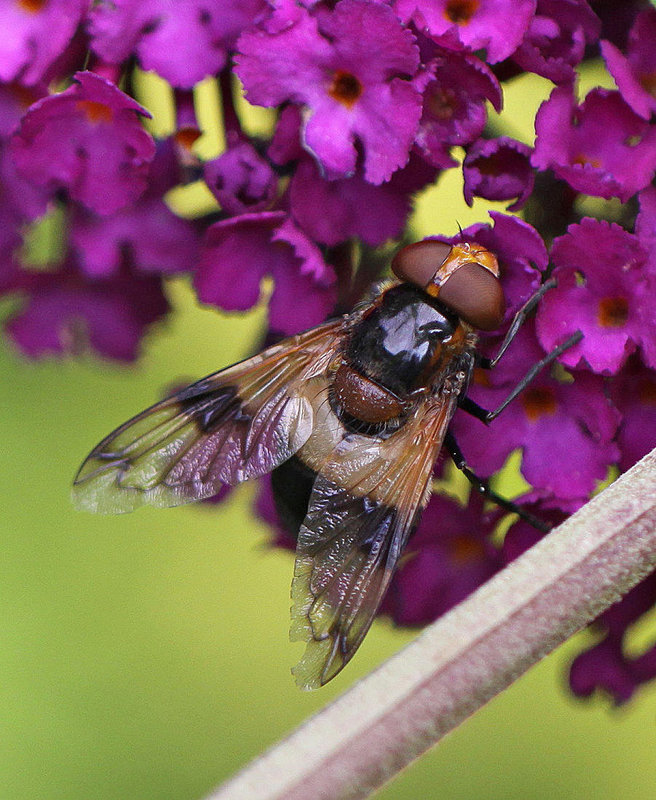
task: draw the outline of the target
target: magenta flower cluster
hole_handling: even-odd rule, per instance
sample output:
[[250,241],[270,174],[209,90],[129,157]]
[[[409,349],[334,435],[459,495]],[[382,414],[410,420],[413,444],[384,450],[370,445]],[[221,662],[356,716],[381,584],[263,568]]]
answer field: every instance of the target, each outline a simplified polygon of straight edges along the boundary
[[[147,327],[170,312],[163,287],[170,274],[189,273],[199,300],[225,310],[247,310],[259,301],[263,277],[272,278],[269,312],[270,336],[295,333],[349,307],[381,270],[380,247],[405,236],[414,196],[450,169],[463,169],[464,198],[506,202],[512,214],[491,212],[491,223],[472,226],[450,241],[474,240],[498,254],[508,305],[507,320],[549,275],[558,280],[493,372],[476,374],[470,397],[486,408],[495,408],[535,362],[578,330],[584,338],[533,382],[488,428],[459,411],[452,426],[470,466],[488,478],[519,448],[522,474],[532,488],[523,501],[533,513],[555,524],[580,507],[608,476],[627,469],[656,444],[656,185],[656,10],[645,0],[383,0],[154,0],[15,0],[4,9],[0,64],[0,295],[15,298],[3,330],[21,352],[32,359],[92,349],[108,359],[134,360]],[[522,520],[511,527],[500,547],[492,535],[501,516],[473,496],[465,507],[442,495],[433,496],[383,608],[400,625],[419,625],[438,617],[541,536]],[[640,684],[656,676],[656,648],[630,659],[623,649],[626,628],[656,603],[656,581],[648,579],[598,621],[602,639],[573,663],[570,686],[581,696],[602,688],[619,703],[628,699]],[[488,108],[502,111],[505,83],[523,72],[538,74],[555,85],[535,117],[536,142],[531,148],[488,124]],[[156,142],[142,124],[149,113],[132,95],[134,65],[161,75],[175,90],[176,132]],[[202,163],[191,149],[200,132],[193,105],[193,87],[208,76],[218,80],[227,148],[218,158]],[[165,199],[170,189],[197,179],[205,182],[221,210],[189,221],[174,215]],[[268,140],[247,135],[234,102],[237,77],[250,103],[276,109],[275,130]],[[25,241],[46,214],[59,223],[59,239],[45,267],[29,263]],[[576,70],[583,60],[597,58],[604,64],[618,89],[596,88],[579,99]],[[264,483],[257,508],[275,524],[269,484]],[[505,331],[484,336],[482,349],[494,354]],[[465,149],[462,165],[455,159],[455,146]],[[277,544],[294,546],[279,530]]]

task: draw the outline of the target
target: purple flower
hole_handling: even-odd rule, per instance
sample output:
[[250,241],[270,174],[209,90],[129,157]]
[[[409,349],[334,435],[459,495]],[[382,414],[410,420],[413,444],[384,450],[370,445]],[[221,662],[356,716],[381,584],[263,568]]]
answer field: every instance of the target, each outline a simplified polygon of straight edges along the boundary
[[296,548],[296,538],[281,522],[276,507],[271,479],[270,475],[265,475],[258,482],[258,491],[255,503],[255,510],[258,516],[266,522],[272,529],[273,535],[271,541],[272,546],[278,547],[294,551]]
[[246,310],[256,304],[260,297],[260,286],[263,276],[270,275],[274,280],[274,288],[269,303],[269,323],[271,328],[283,334],[295,333],[320,323],[332,311],[336,296],[336,276],[331,267],[325,264],[318,248],[280,211],[244,215],[215,223],[207,231],[195,280],[198,297],[202,302],[216,305],[226,310]]
[[117,360],[132,361],[137,357],[139,344],[146,327],[166,314],[169,308],[158,277],[138,277],[126,270],[108,280],[91,282],[84,279],[70,262],[56,272],[24,274],[21,288],[27,296],[25,304],[6,324],[7,333],[24,354],[34,359],[51,355],[78,355],[90,347],[101,355]]
[[402,565],[395,576],[380,612],[390,615],[397,625],[422,625],[432,621],[461,601],[488,579],[501,567],[500,554],[489,539],[495,524],[482,513],[483,500],[473,492],[469,504],[465,507],[445,496],[433,495],[424,511],[416,533],[410,539]]
[[624,471],[628,469],[656,446],[656,371],[644,366],[636,356],[632,356],[624,367],[610,382],[610,397],[622,416],[622,421],[618,434],[617,441],[621,453],[619,463],[620,470]]
[[539,109],[535,124],[537,137],[531,163],[540,170],[551,169],[577,191],[606,198],[618,196],[624,203],[635,193],[649,184],[656,168],[656,129],[634,113],[617,92],[597,88],[590,92],[581,106],[577,106],[570,87],[557,87]]
[[640,209],[635,222],[635,233],[643,249],[647,255],[650,276],[656,274],[656,186],[650,186],[639,193],[638,197]]
[[87,11],[89,5],[88,0],[52,0],[41,2],[33,0],[32,2],[4,2],[0,14],[0,25],[2,32],[0,39],[0,81],[7,83],[15,80],[25,85],[32,86],[43,80],[49,68],[61,55],[69,43]]
[[635,113],[647,121],[656,110],[656,15],[656,9],[651,8],[638,15],[629,35],[627,56],[623,55],[615,45],[608,41],[601,41],[601,48],[608,70],[614,78],[623,98]]
[[599,617],[594,626],[605,632],[605,637],[600,642],[578,656],[573,662],[570,672],[570,686],[575,694],[585,697],[600,689],[608,693],[617,705],[629,700],[639,685],[656,677],[656,644],[638,657],[628,657],[625,652],[624,641],[628,627],[652,608],[656,602],[656,574],[652,574],[633,589],[620,601]]
[[656,366],[656,333],[651,306],[655,288],[653,267],[650,271],[647,264],[647,255],[638,238],[614,223],[584,217],[580,224],[570,225],[566,234],[554,240],[551,255],[555,267],[553,275],[558,281],[558,287],[545,294],[537,314],[537,332],[543,347],[548,351],[579,329],[585,338],[561,356],[562,363],[576,367],[583,360],[593,371],[606,374],[615,374],[631,352],[641,345],[648,365]]
[[31,87],[25,87],[18,83],[0,85],[0,137],[6,138],[16,129],[22,117],[30,106],[47,94],[47,90],[43,86]]
[[322,178],[315,163],[307,158],[298,164],[290,185],[290,208],[295,219],[306,233],[318,242],[329,245],[335,245],[352,237],[359,237],[368,244],[375,246],[400,235],[410,209],[410,199],[407,194],[396,192],[389,182],[378,187],[366,182],[360,175],[337,180],[329,181]]
[[[487,476],[500,469],[511,452],[518,448],[522,449],[521,472],[531,485],[567,501],[588,497],[598,481],[606,477],[608,466],[618,461],[619,451],[613,440],[620,417],[605,397],[603,379],[586,372],[577,373],[573,382],[561,382],[545,370],[536,377],[514,402],[510,404],[488,428],[472,417],[459,411],[454,419],[453,431],[470,466],[478,473]],[[473,400],[488,409],[495,409],[524,376],[530,367],[545,355],[536,338],[531,321],[527,321],[502,359],[492,371],[478,370],[469,394]]]
[[410,195],[434,180],[436,171],[422,159],[412,155],[406,167],[394,173],[391,179],[383,185],[375,186],[365,181],[360,173],[348,178],[329,180],[322,176],[316,163],[303,150],[300,144],[300,115],[297,108],[287,107],[281,116],[269,150],[270,157],[278,164],[285,164],[293,160],[298,161],[290,182],[289,202],[291,213],[302,229],[319,243],[333,246],[356,236],[374,247],[400,235],[411,207]]
[[526,71],[533,72],[551,80],[557,84],[574,82],[576,75],[574,68],[583,58],[586,45],[597,41],[601,25],[599,19],[585,0],[538,0],[537,10],[524,39],[517,51],[512,55],[512,59]]
[[418,65],[418,53],[411,31],[403,28],[390,8],[360,0],[340,0],[332,12],[316,17],[304,12],[292,26],[274,34],[262,30],[244,33],[239,40],[236,69],[251,102],[266,106],[276,106],[288,101],[304,106],[303,145],[332,177],[351,175],[355,172],[358,153],[355,142],[361,143],[364,153],[364,174],[367,181],[378,184],[388,180],[392,173],[407,162],[421,112],[421,97],[413,85],[399,76],[413,77]]
[[248,212],[264,211],[272,205],[275,199],[277,190],[277,177],[268,162],[260,156],[249,142],[242,141],[229,148],[219,157],[206,163],[204,169],[204,177],[209,189],[214,195],[225,212],[231,215],[236,215]]
[[99,216],[80,208],[72,218],[70,235],[71,243],[85,272],[92,277],[108,276],[117,273],[126,254],[135,267],[142,272],[169,273],[192,270],[197,262],[198,240],[193,224],[177,216],[169,209],[161,198],[147,197],[111,215]]
[[496,63],[505,59],[519,46],[530,23],[536,8],[536,0],[395,0],[394,6],[400,18],[405,22],[412,20],[420,31],[426,29],[433,37],[444,37],[445,41],[452,43],[454,39],[472,50],[487,49],[487,62]]
[[22,119],[20,126],[11,141],[11,151],[20,173],[36,185],[44,187],[52,193],[63,187],[71,197],[97,213],[110,214],[136,199],[146,187],[149,164],[156,150],[152,138],[141,126],[139,115],[148,113],[142,107],[108,81],[91,72],[76,73],[74,85],[59,94],[44,98],[32,106]]
[[207,76],[216,74],[224,67],[228,54],[242,30],[253,24],[266,7],[264,0],[190,0],[173,4],[168,0],[115,0],[99,4],[92,10],[89,28],[92,46],[95,52],[110,63],[121,64],[136,54],[144,70],[153,70],[176,87],[190,88]]
[[193,270],[198,262],[199,237],[196,225],[175,215],[164,202],[163,195],[179,181],[180,170],[176,155],[176,143],[172,138],[159,143],[155,158],[151,161],[148,190],[132,204],[111,214],[100,216],[79,206],[73,206],[70,221],[70,243],[76,254],[81,271],[92,277],[116,275],[125,260],[140,272],[167,273]]
[[534,174],[529,161],[531,148],[524,144],[508,137],[500,137],[496,139],[480,139],[469,148],[463,164],[464,186],[464,196],[468,205],[472,206],[474,195],[490,200],[500,201],[518,198],[507,208],[513,211],[523,206],[533,190]]
[[455,52],[432,46],[430,53],[438,52],[427,61],[423,72],[415,79],[415,85],[423,94],[423,110],[416,141],[425,157],[437,167],[447,168],[456,164],[449,154],[449,148],[453,145],[463,146],[473,141],[482,134],[487,118],[486,100],[490,101],[496,111],[500,111],[502,106],[502,95],[500,85],[488,66],[474,55],[466,52]]

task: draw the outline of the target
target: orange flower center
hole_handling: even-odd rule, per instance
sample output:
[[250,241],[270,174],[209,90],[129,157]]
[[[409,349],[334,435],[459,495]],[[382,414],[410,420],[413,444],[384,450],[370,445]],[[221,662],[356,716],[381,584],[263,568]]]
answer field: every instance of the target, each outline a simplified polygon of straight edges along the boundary
[[639,82],[643,89],[651,95],[656,97],[656,72],[652,72],[644,75],[640,77]]
[[521,396],[521,400],[526,414],[530,422],[535,422],[542,417],[547,415],[551,416],[555,414],[556,410],[556,402],[553,390],[548,387],[534,387],[526,390]]
[[446,120],[450,119],[453,115],[456,102],[456,95],[455,91],[451,89],[442,88],[430,92],[427,98],[427,107],[431,115],[439,119]]
[[656,382],[651,380],[644,380],[639,387],[639,395],[640,401],[646,405],[651,405],[656,406]]
[[626,322],[628,318],[628,303],[626,299],[622,297],[610,297],[602,299],[599,303],[598,312],[598,320],[600,325],[605,328],[622,327]]
[[454,538],[450,543],[450,554],[455,562],[461,564],[465,564],[484,557],[485,551],[483,544],[465,535],[461,535]]
[[351,73],[339,70],[334,73],[332,84],[329,89],[329,94],[336,100],[345,106],[350,109],[362,94],[363,88],[358,78]]
[[84,114],[90,122],[94,123],[103,122],[111,122],[113,117],[113,111],[106,105],[97,101],[85,100],[81,100],[76,103],[76,108]]
[[477,10],[479,5],[480,0],[449,0],[445,9],[445,16],[453,23],[459,25],[463,25],[468,23]]
[[18,6],[29,13],[37,14],[37,13],[41,12],[45,5],[47,4],[48,0],[18,0]]
[[201,132],[196,127],[190,126],[180,128],[176,133],[175,137],[177,144],[189,151],[193,145],[201,135]]

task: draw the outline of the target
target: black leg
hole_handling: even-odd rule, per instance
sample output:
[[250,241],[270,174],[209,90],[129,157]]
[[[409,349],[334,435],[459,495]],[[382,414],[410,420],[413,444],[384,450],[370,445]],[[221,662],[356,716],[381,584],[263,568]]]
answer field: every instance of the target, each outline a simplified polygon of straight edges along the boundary
[[544,367],[551,363],[561,354],[577,343],[583,338],[583,334],[579,330],[564,342],[556,347],[542,359],[531,367],[524,377],[517,385],[508,396],[494,411],[488,412],[486,421],[489,422],[499,415],[515,397],[525,389],[528,385]]
[[551,289],[557,287],[557,281],[552,278],[541,285],[516,313],[508,331],[496,356],[492,359],[483,357],[479,359],[480,366],[487,368],[491,368],[496,365],[506,351],[512,341],[515,337],[528,316],[546,292]]
[[[500,414],[506,407],[535,377],[543,368],[552,362],[561,354],[581,340],[584,336],[578,331],[549,353],[532,367],[500,406],[492,411],[485,410],[471,399],[464,397],[458,402],[460,407],[486,424],[490,422]],[[557,281],[553,277],[541,285],[516,314],[496,356],[491,359],[479,355],[477,359],[477,365],[489,370],[497,364],[529,315],[546,292],[557,285]]]
[[467,465],[463,455],[455,439],[451,433],[447,433],[444,444],[451,456],[457,468],[460,469],[476,490],[505,510],[511,513],[515,513],[542,533],[546,533],[552,528],[549,524],[526,511],[516,504],[500,496],[490,488],[487,482],[477,476]]

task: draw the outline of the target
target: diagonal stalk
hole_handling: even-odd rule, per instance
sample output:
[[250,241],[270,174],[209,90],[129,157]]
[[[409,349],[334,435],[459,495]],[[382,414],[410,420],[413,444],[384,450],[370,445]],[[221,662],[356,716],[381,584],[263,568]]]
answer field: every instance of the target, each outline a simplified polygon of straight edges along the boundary
[[528,668],[604,611],[656,567],[656,449],[593,500],[446,615],[430,626],[412,643],[218,789],[206,800],[329,800],[366,797],[525,672]]

